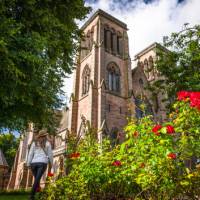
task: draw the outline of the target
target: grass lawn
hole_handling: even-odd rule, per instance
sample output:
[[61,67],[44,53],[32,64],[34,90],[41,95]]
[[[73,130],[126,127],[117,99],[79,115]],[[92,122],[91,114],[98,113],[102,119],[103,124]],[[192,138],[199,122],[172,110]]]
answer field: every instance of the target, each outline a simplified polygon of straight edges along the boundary
[[3,194],[1,195],[0,193],[0,200],[28,200],[29,196],[27,194],[23,195],[15,195],[17,194],[13,195],[15,194],[11,195],[7,195]]

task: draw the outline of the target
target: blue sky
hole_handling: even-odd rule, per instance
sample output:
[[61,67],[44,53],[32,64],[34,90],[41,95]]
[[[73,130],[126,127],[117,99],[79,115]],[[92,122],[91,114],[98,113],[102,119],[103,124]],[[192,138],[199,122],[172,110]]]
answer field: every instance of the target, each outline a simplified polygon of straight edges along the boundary
[[[95,12],[99,8],[109,13],[120,20],[126,23],[128,27],[129,44],[130,54],[131,59],[134,60],[134,55],[140,51],[154,42],[162,42],[163,36],[169,35],[173,32],[177,32],[182,30],[184,23],[190,23],[192,27],[192,25],[196,24],[200,24],[200,0],[86,0],[86,5],[91,6],[93,10],[87,17],[85,21],[79,22],[80,26]],[[71,78],[66,79],[64,89],[69,97],[72,91],[73,79],[71,75]],[[136,63],[132,62],[132,67],[134,67]]]

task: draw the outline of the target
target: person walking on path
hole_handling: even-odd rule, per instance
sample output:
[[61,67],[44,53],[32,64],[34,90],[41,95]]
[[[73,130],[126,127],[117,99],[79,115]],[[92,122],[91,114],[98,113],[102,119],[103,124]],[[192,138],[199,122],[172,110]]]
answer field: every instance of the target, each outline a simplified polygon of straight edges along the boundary
[[49,162],[51,167],[53,164],[53,156],[51,144],[47,139],[47,133],[44,131],[40,131],[39,133],[33,141],[31,145],[29,153],[27,159],[27,166],[31,168],[32,173],[34,177],[34,183],[32,187],[30,198],[30,200],[34,200],[35,194],[40,185],[40,181],[42,176],[46,170]]

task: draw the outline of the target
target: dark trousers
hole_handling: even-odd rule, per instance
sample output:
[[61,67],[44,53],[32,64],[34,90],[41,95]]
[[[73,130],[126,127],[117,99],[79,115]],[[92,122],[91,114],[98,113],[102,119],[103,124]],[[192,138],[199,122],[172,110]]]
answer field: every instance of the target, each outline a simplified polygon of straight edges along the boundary
[[45,163],[32,163],[31,166],[31,170],[33,174],[34,178],[34,182],[31,193],[31,199],[34,199],[35,194],[37,189],[39,186],[41,178],[45,171],[47,167],[47,164]]

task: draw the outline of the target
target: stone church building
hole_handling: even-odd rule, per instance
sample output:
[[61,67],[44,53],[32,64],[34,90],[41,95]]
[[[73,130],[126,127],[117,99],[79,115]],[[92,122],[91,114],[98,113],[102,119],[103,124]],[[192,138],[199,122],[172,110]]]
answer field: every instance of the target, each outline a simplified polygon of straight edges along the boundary
[[[97,10],[93,15],[82,27],[84,35],[81,42],[81,51],[77,59],[77,64],[74,79],[74,83],[73,92],[70,99],[70,103],[68,108],[62,111],[62,117],[58,131],[53,139],[54,169],[56,174],[63,174],[64,155],[66,148],[66,136],[67,132],[72,132],[78,134],[84,134],[85,125],[87,120],[96,129],[100,142],[104,134],[109,135],[113,133],[123,132],[123,128],[127,123],[127,117],[134,116],[138,118],[144,116],[144,111],[140,109],[141,102],[145,102],[149,112],[153,115],[156,121],[161,121],[165,120],[166,112],[164,104],[161,101],[164,94],[155,94],[145,89],[151,83],[159,78],[159,74],[154,65],[156,58],[156,49],[159,48],[165,50],[160,44],[155,43],[146,48],[135,56],[135,60],[137,65],[133,70],[129,53],[128,29],[126,24],[115,18],[102,10]],[[33,181],[33,177],[30,170],[27,168],[25,163],[29,147],[34,134],[34,128],[31,124],[26,133],[23,134],[15,159],[15,161],[7,188],[12,189],[26,188],[30,187]],[[44,183],[46,174],[42,177],[42,183]]]

